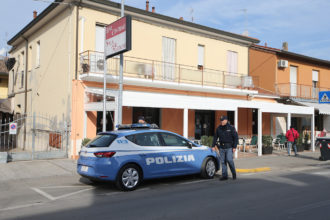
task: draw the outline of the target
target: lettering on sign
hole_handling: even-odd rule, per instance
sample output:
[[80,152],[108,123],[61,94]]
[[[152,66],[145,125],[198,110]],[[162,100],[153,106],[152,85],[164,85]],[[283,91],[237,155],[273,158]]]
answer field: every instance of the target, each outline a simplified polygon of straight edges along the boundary
[[150,157],[146,158],[146,163],[147,165],[156,164],[166,164],[179,163],[186,162],[195,161],[194,155],[190,154],[191,155],[180,155],[169,157]]

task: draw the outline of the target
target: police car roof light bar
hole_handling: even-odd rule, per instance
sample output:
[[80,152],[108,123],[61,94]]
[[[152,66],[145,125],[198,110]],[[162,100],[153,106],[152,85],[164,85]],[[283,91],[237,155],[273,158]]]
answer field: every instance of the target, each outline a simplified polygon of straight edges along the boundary
[[159,127],[155,124],[120,124],[122,125],[117,125],[118,130],[133,129],[159,129]]

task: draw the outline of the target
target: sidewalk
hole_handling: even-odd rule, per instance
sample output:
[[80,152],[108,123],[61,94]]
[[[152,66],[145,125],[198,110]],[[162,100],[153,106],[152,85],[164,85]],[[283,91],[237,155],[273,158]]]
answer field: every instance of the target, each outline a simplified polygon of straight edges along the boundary
[[[5,164],[0,164],[0,182],[5,181],[27,179],[60,176],[68,176],[77,175],[76,170],[76,160],[66,159],[55,159],[53,160],[39,160],[29,161],[13,162]],[[258,157],[240,158],[235,160],[236,169],[254,169],[262,167],[268,167],[272,170],[268,172],[286,170],[306,170],[324,166],[330,166],[330,161],[319,161],[318,159],[320,155],[319,151],[315,152],[301,152],[298,157],[291,156],[291,157],[280,155],[273,155]]]

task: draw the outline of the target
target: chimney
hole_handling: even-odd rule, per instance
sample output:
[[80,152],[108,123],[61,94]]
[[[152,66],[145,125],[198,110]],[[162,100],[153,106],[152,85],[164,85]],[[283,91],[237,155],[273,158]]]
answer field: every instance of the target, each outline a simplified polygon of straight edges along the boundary
[[264,46],[267,47],[267,43],[266,41]]
[[152,13],[155,13],[155,7],[153,5],[152,9]]
[[146,11],[149,11],[149,0],[147,0],[146,3]]
[[37,16],[37,11],[35,9],[33,12],[33,18],[35,19]]
[[282,46],[282,50],[287,51],[288,51],[288,42],[283,42]]
[[183,17],[180,17],[179,20],[184,20]]

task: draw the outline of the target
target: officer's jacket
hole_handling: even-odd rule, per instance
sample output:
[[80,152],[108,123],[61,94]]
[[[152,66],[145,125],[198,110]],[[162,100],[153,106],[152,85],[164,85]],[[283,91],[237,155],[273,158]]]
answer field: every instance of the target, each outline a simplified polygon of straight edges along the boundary
[[218,145],[219,147],[224,148],[236,148],[238,143],[238,135],[234,127],[228,123],[224,126],[220,125],[216,130],[213,140],[213,145],[211,146],[215,146],[218,140],[220,145]]

